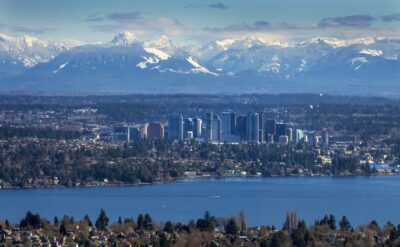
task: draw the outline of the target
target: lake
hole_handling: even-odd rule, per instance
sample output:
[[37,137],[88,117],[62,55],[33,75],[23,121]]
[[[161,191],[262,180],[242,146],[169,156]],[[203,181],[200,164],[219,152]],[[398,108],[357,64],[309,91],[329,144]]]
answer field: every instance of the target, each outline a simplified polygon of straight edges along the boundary
[[30,210],[52,220],[55,216],[62,217],[65,213],[79,219],[88,214],[94,222],[101,208],[105,209],[112,220],[116,220],[119,216],[136,218],[139,213],[149,213],[156,222],[168,220],[179,221],[186,223],[191,219],[196,219],[202,216],[206,210],[217,216],[227,216],[239,214],[240,210],[244,210],[249,225],[259,225],[266,224],[281,227],[283,223],[288,210],[297,210],[300,219],[305,219],[308,224],[313,224],[314,220],[322,218],[325,213],[333,213],[338,220],[345,214],[353,225],[363,224],[375,219],[381,224],[389,220],[397,225],[400,221],[400,176],[375,176],[373,177],[283,177],[261,178],[188,179],[173,183],[135,186],[76,188],[32,189],[20,189],[0,190],[0,218],[16,223]]

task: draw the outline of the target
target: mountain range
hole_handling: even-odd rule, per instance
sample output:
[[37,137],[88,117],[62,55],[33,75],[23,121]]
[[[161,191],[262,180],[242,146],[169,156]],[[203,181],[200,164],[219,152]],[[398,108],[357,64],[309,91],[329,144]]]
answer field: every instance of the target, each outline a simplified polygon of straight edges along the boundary
[[166,36],[151,41],[140,41],[133,32],[124,32],[116,35],[110,42],[88,44],[72,47],[62,43],[46,41],[27,36],[15,37],[0,34],[0,91],[5,92],[23,91],[28,92],[63,93],[222,93],[323,93],[357,95],[400,96],[400,40],[381,37],[373,37],[347,40],[325,37],[319,37],[300,42],[270,42],[258,37],[247,37],[228,39],[193,45],[177,45]]

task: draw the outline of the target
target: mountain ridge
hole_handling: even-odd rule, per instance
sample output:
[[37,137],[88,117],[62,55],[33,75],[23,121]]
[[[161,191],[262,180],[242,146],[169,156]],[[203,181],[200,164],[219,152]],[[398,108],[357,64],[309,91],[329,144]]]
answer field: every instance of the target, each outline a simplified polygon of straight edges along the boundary
[[[140,41],[133,32],[124,32],[117,35],[109,42],[90,44],[73,47],[68,47],[59,43],[41,41],[35,38],[19,41],[27,51],[23,56],[36,58],[35,63],[25,65],[19,59],[21,68],[14,73],[4,74],[0,80],[0,90],[4,92],[18,90],[60,92],[83,91],[104,92],[185,93],[208,93],[212,92],[241,93],[263,92],[296,93],[328,93],[394,95],[400,96],[400,40],[381,37],[373,37],[345,40],[328,37],[318,37],[299,42],[282,42],[266,40],[258,37],[246,37],[213,41],[208,43],[193,45],[177,45],[165,35],[155,40]],[[10,49],[5,49],[6,39],[0,34],[0,72],[15,62]],[[40,48],[40,52],[29,53],[33,43]],[[50,50],[46,53],[43,44],[48,44]],[[48,56],[39,57],[35,54],[44,54]]]

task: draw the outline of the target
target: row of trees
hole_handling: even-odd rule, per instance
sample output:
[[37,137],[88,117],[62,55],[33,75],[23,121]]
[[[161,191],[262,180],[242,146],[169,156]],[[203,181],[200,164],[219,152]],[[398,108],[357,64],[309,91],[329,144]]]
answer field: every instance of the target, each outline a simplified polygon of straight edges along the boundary
[[61,140],[70,140],[80,138],[87,133],[83,132],[66,130],[57,130],[50,128],[38,128],[30,127],[18,128],[7,126],[0,126],[0,139],[17,138],[33,137],[38,138],[54,139]]
[[[202,218],[197,219],[197,221],[191,220],[188,224],[176,223],[168,221],[163,224],[158,224],[153,221],[149,214],[140,214],[136,220],[129,218],[123,219],[120,217],[117,222],[110,225],[110,220],[105,211],[101,210],[94,225],[87,214],[81,221],[76,221],[73,217],[65,216],[60,220],[56,217],[52,224],[38,215],[28,212],[18,226],[23,230],[32,230],[37,229],[50,230],[56,227],[59,235],[66,235],[70,232],[78,229],[76,226],[79,225],[78,238],[78,239],[88,241],[88,238],[91,234],[89,228],[90,227],[99,231],[106,231],[111,230],[115,233],[128,234],[129,229],[139,233],[151,232],[157,235],[163,244],[162,246],[171,246],[174,241],[170,236],[175,236],[174,239],[178,236],[184,236],[189,235],[206,237],[208,233],[213,233],[220,230],[224,235],[224,246],[235,246],[234,243],[240,239],[239,236],[249,237],[250,236],[257,236],[252,241],[252,246],[274,247],[279,246],[295,246],[299,247],[314,246],[326,246],[323,244],[331,244],[330,239],[344,239],[343,246],[398,246],[400,243],[400,225],[396,226],[388,221],[382,228],[374,221],[367,225],[357,227],[353,228],[347,218],[343,216],[337,225],[335,215],[326,215],[319,220],[316,220],[314,225],[308,226],[304,220],[299,219],[297,212],[288,212],[287,216],[282,228],[279,230],[272,226],[247,227],[244,213],[242,211],[238,217],[218,218],[206,212]],[[12,228],[8,222],[3,225],[0,221],[0,234],[2,229]],[[197,232],[202,232],[202,235],[197,235]]]
[[307,169],[313,173],[340,174],[345,171],[354,172],[360,171],[368,175],[374,172],[368,165],[360,166],[356,158],[348,157],[333,157],[332,166],[319,166],[314,151],[308,147],[287,147],[267,144],[259,145],[216,145],[192,142],[188,144],[168,141],[169,140],[147,141],[141,141],[119,146],[103,144],[89,144],[78,146],[73,142],[61,142],[54,140],[22,140],[9,140],[0,144],[0,179],[21,187],[27,186],[28,179],[33,179],[59,177],[61,185],[70,186],[76,182],[83,183],[107,179],[112,182],[133,183],[141,182],[150,183],[160,180],[176,179],[182,177],[185,171],[207,172],[218,176],[224,175],[227,170],[236,170],[239,163],[239,169],[253,175],[260,173],[265,176],[297,174],[300,169]]

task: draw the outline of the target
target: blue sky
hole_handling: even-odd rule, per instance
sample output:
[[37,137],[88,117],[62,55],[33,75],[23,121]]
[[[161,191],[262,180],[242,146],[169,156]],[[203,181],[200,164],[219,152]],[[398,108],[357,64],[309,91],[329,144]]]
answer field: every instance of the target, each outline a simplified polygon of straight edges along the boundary
[[196,1],[170,0],[59,0],[0,0],[0,32],[12,35],[18,35],[27,34],[46,39],[61,40],[77,40],[88,42],[110,40],[114,34],[126,30],[135,32],[140,39],[149,39],[165,34],[172,39],[184,42],[192,42],[247,35],[258,35],[267,38],[283,40],[302,39],[314,36],[332,36],[342,38],[350,38],[368,36],[381,36],[400,37],[400,0],[239,0],[200,0]]

